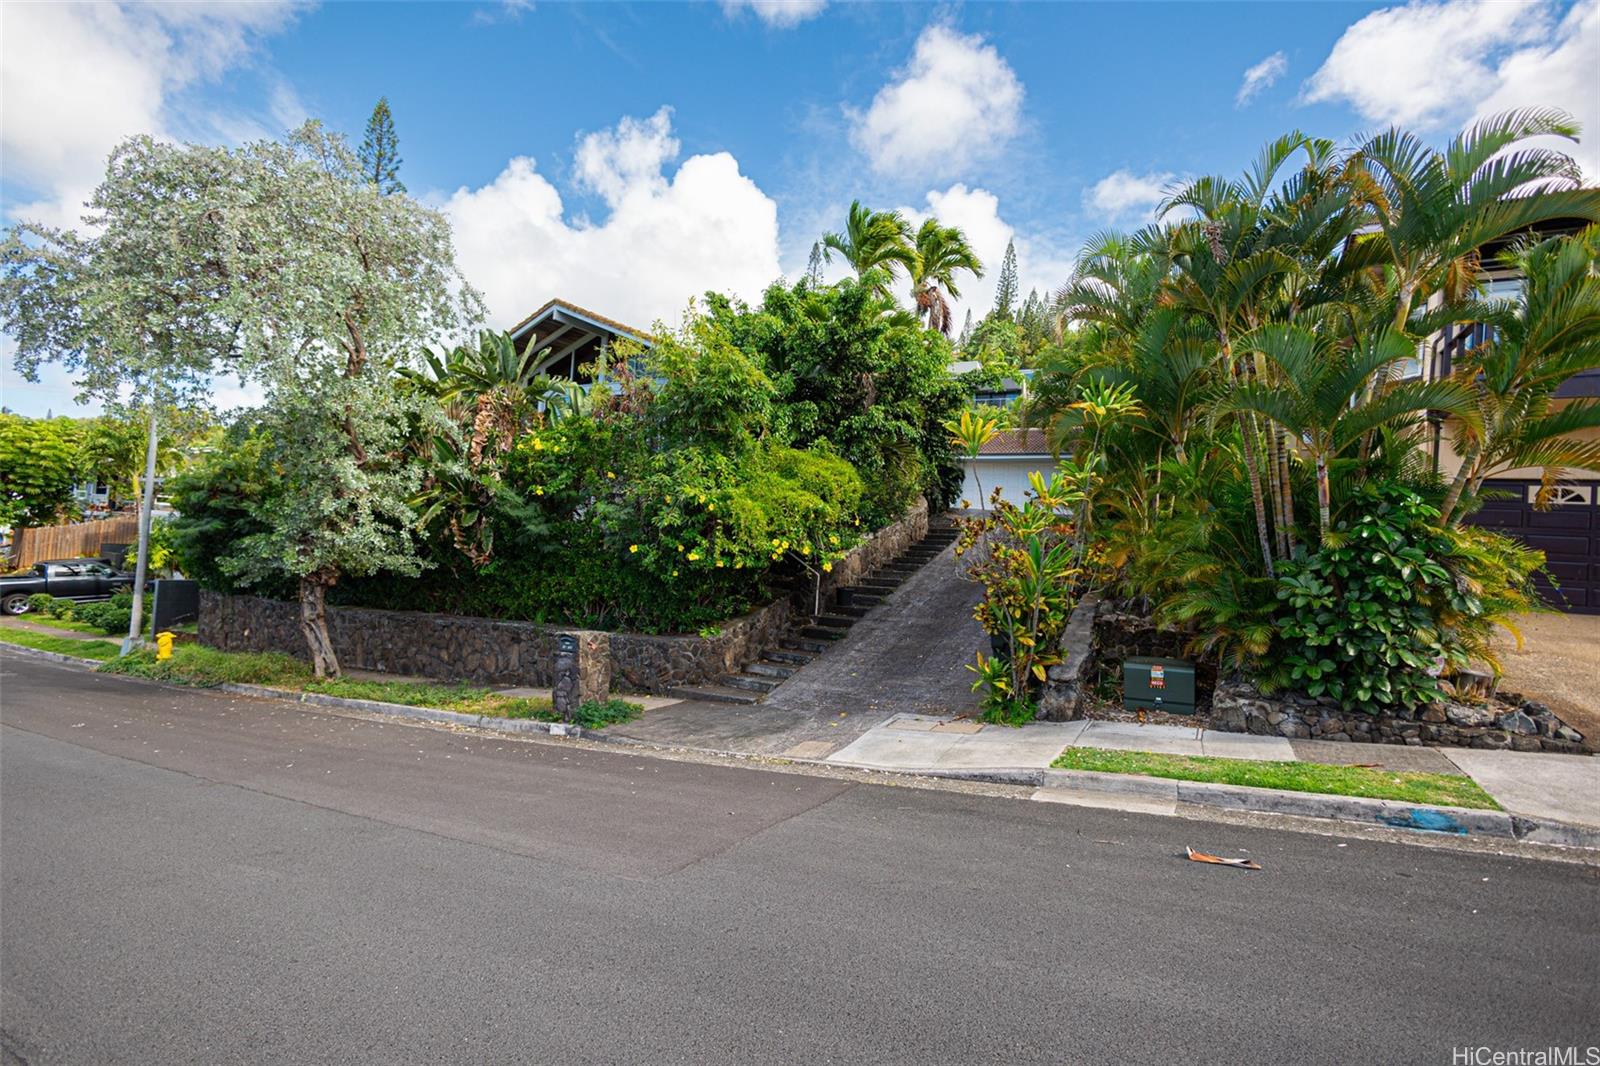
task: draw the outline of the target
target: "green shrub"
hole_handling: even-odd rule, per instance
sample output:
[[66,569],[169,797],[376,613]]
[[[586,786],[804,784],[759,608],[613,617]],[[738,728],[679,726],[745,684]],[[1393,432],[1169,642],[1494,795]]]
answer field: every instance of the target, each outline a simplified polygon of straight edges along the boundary
[[113,592],[108,603],[119,608],[131,609],[133,598],[133,589],[126,587],[120,588]]
[[51,597],[47,612],[51,617],[64,620],[72,620],[78,613],[80,608],[87,605],[78,604],[69,599],[57,597]]
[[643,714],[643,707],[639,704],[613,697],[604,701],[589,700],[582,703],[573,711],[573,722],[585,728],[597,729],[610,725],[632,720]]
[[1439,678],[1446,670],[1466,665],[1466,654],[1440,619],[1448,609],[1471,611],[1442,560],[1451,554],[1450,538],[1437,526],[1438,511],[1401,486],[1364,486],[1358,516],[1329,532],[1319,550],[1302,560],[1282,563],[1277,594],[1283,609],[1277,621],[1282,645],[1266,680],[1317,696],[1332,695],[1344,708],[1376,713],[1396,707],[1412,707],[1445,697]]
[[53,616],[53,608],[56,601],[49,593],[37,593],[29,596],[27,601],[29,612]]

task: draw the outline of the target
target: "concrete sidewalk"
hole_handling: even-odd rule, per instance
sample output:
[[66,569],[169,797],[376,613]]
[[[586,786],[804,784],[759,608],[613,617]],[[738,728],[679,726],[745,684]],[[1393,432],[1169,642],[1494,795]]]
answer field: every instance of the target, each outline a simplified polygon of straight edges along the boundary
[[1298,761],[1363,766],[1398,772],[1425,772],[1468,775],[1510,814],[1540,821],[1556,821],[1600,830],[1600,758],[1581,756],[1308,741],[1113,721],[1039,722],[1017,728],[902,713],[873,728],[826,759],[829,764],[901,772],[921,772],[1046,770],[1065,749],[1076,747],[1266,761]]

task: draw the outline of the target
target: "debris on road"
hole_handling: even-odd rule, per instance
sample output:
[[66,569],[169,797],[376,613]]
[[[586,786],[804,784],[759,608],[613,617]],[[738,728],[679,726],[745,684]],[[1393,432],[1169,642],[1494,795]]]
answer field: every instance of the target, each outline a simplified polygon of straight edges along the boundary
[[1260,865],[1252,860],[1240,858],[1226,858],[1195,851],[1192,847],[1186,847],[1187,857],[1191,861],[1222,865],[1241,869],[1260,870]]

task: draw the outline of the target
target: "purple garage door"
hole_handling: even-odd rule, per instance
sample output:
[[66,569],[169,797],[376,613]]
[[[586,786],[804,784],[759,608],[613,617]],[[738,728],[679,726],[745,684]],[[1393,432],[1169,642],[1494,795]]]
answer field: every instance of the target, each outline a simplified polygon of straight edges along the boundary
[[1535,579],[1547,602],[1558,609],[1575,613],[1600,614],[1600,482],[1580,482],[1556,487],[1553,504],[1546,510],[1536,510],[1532,503],[1539,484],[1537,480],[1509,479],[1489,479],[1484,489],[1497,490],[1497,495],[1486,500],[1481,509],[1468,520],[1470,524],[1503,531],[1546,553],[1546,567],[1560,588],[1552,588],[1545,573]]

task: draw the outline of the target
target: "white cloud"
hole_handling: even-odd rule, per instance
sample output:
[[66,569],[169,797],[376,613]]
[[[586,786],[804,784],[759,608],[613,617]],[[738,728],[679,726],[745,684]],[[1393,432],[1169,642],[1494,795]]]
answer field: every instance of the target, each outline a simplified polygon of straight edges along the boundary
[[103,174],[106,155],[123,138],[138,134],[162,135],[171,132],[171,95],[197,83],[217,79],[245,59],[261,37],[287,26],[296,9],[292,3],[149,5],[101,3],[93,4],[16,4],[6,5],[0,83],[5,108],[0,137],[9,186],[25,188],[39,198],[35,203],[17,206],[11,214],[60,225],[77,225],[82,203]]
[[1284,52],[1280,51],[1274,53],[1247,69],[1236,95],[1236,106],[1242,107],[1260,92],[1276,83],[1287,70],[1288,62]]
[[1305,85],[1303,97],[1308,102],[1347,102],[1366,119],[1386,124],[1438,127],[1459,121],[1496,89],[1498,63],[1514,50],[1550,40],[1553,7],[1548,3],[1479,3],[1474,0],[1445,0],[1441,2],[1417,2],[1372,12],[1349,27],[1335,44],[1326,60]]
[[931,24],[918,37],[909,64],[878,92],[866,112],[849,110],[852,143],[866,155],[875,170],[905,177],[958,175],[975,162],[991,156],[1019,131],[1024,88],[1008,63],[980,36],[965,36],[942,24]]
[[475,26],[490,26],[505,22],[518,22],[524,14],[533,11],[535,6],[532,0],[500,0],[497,4],[475,8],[469,22]]
[[596,192],[613,208],[627,195],[658,195],[667,184],[661,172],[664,165],[678,154],[680,143],[671,135],[671,108],[664,106],[644,121],[625,116],[615,129],[590,133],[580,140],[576,157],[576,176],[579,184]]
[[[937,217],[942,224],[959,227],[985,267],[984,277],[975,279],[963,272],[958,283],[962,295],[952,302],[955,331],[959,330],[969,308],[978,321],[992,309],[998,277],[1007,244],[1014,240],[1018,259],[1019,301],[1035,288],[1047,299],[1070,278],[1077,243],[1056,242],[1040,232],[1021,233],[1002,217],[999,198],[991,191],[958,183],[944,189],[927,192],[924,208],[900,208],[916,224],[928,216]],[[902,296],[909,302],[909,289]]]
[[666,108],[645,120],[625,118],[616,128],[582,137],[577,150],[577,181],[599,193],[611,210],[602,223],[568,219],[560,193],[528,156],[513,158],[494,181],[477,189],[459,188],[441,208],[453,224],[457,260],[468,279],[485,293],[494,326],[507,327],[557,295],[645,329],[658,319],[674,321],[690,299],[711,288],[754,298],[779,275],[777,211],[775,203],[741,172],[736,158],[725,152],[689,157],[668,177],[663,168],[678,152]]
[[1550,38],[1507,55],[1498,66],[1493,92],[1477,102],[1474,118],[1518,108],[1557,106],[1571,113],[1582,126],[1581,140],[1576,149],[1568,142],[1551,139],[1550,145],[1577,157],[1590,184],[1600,182],[1600,81],[1595,69],[1600,65],[1600,0],[1588,0],[1575,5]]
[[1177,176],[1170,172],[1137,174],[1127,169],[1120,169],[1100,180],[1084,194],[1085,207],[1111,221],[1147,220]]
[[734,17],[748,9],[769,26],[779,28],[789,28],[818,15],[825,9],[827,0],[722,0],[722,9],[727,17]]

